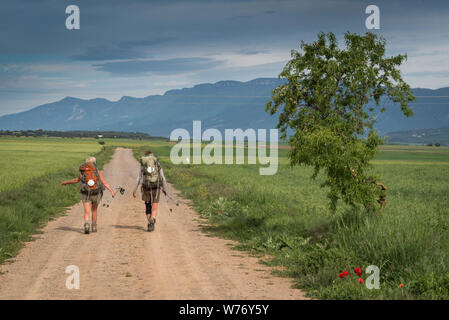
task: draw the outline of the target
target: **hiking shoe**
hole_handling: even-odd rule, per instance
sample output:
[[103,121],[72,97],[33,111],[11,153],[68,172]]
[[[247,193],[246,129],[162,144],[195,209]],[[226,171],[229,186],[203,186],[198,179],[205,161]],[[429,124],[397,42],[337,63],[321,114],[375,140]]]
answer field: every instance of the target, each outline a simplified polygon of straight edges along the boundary
[[90,232],[90,227],[89,223],[86,222],[84,225],[84,232],[85,234],[89,234]]
[[97,232],[97,223],[93,223],[92,226],[92,233]]
[[155,225],[156,219],[154,218],[150,218],[150,220],[148,224],[148,231],[154,231],[155,227]]

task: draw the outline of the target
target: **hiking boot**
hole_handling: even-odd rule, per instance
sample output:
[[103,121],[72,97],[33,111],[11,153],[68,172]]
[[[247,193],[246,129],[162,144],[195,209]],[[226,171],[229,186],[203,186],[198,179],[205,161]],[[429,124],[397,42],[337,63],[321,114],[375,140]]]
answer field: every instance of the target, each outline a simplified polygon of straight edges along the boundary
[[87,221],[84,225],[84,232],[85,234],[89,234],[90,232],[90,226],[88,222]]
[[97,232],[97,223],[92,223],[92,233]]
[[150,220],[148,224],[148,231],[154,231],[155,227],[155,225],[156,219],[152,217],[151,219],[150,217]]

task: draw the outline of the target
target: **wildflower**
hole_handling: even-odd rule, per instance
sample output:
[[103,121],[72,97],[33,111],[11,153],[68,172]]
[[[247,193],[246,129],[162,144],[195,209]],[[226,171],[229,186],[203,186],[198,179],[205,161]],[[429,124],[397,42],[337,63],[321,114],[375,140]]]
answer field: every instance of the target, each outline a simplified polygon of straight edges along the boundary
[[354,272],[359,276],[363,275],[362,274],[362,269],[359,267],[355,268],[354,267]]
[[363,284],[364,282],[365,281],[361,278],[358,279],[358,280],[360,284]]
[[399,286],[399,288],[403,288],[404,285],[401,283]]
[[343,271],[341,274],[340,272],[338,276],[341,278],[344,278],[348,276],[349,274],[349,272],[347,271]]

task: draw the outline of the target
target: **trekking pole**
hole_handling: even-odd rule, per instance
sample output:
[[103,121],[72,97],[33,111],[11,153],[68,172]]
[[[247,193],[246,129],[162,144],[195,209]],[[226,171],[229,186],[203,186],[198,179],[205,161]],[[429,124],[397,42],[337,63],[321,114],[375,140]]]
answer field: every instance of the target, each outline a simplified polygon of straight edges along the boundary
[[168,200],[167,202],[167,198],[173,201],[176,205],[177,206],[179,206],[179,203],[174,200],[168,193],[164,193],[166,202],[168,207],[169,207],[169,211],[172,212],[173,210],[170,206]]
[[[115,190],[119,190],[119,193],[122,195],[124,195],[125,191],[125,189],[119,186],[120,187],[112,188]],[[115,198],[112,198],[106,201],[108,202],[104,203],[103,204],[103,208],[105,205],[108,209],[109,206]]]
[[165,201],[169,210],[170,213],[174,212],[173,211],[168,201],[167,202],[167,198],[165,194]]
[[167,193],[164,193],[165,197],[165,201],[166,203],[170,213],[174,212],[173,211],[173,210],[169,203],[167,199]]
[[178,201],[177,201],[171,197],[167,192],[165,195],[165,196],[171,200],[172,202],[173,200],[173,202],[176,206],[180,206],[179,205]]

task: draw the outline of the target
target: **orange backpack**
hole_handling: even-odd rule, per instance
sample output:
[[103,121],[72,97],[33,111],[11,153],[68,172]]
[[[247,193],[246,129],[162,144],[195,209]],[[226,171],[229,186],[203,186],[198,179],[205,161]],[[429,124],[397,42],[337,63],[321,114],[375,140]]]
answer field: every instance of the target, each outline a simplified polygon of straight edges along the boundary
[[79,167],[80,172],[81,192],[88,193],[95,193],[99,192],[102,188],[102,184],[100,180],[99,174],[95,164],[91,163],[84,163]]

